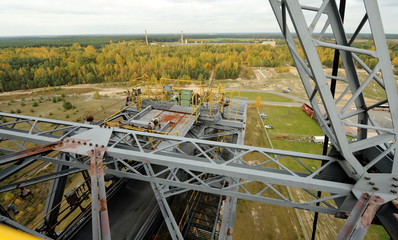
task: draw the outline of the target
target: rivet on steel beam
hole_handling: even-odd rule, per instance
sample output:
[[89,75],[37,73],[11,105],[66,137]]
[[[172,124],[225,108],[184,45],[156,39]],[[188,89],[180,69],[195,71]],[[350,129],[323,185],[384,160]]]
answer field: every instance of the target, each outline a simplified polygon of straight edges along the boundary
[[392,193],[396,194],[398,192],[395,190],[391,190],[391,194]]
[[92,146],[92,143],[89,143],[89,146]]
[[94,153],[94,150],[91,150],[91,153]]
[[95,144],[95,147],[98,147],[98,144]]
[[78,144],[81,144],[80,140],[79,142],[78,140]]
[[84,141],[83,145],[87,145],[86,141],[85,143]]
[[373,187],[373,190],[378,191],[380,189],[377,187]]
[[67,139],[66,141],[68,144],[69,140],[69,139]]
[[101,145],[101,148],[104,148],[104,145]]
[[374,186],[376,184],[373,182],[369,182],[370,185]]
[[398,184],[392,184],[392,187],[397,188],[398,186]]
[[372,179],[368,176],[364,177],[366,180],[369,180]]
[[72,140],[72,143],[75,143],[75,140]]
[[380,199],[382,197],[378,196],[375,196],[376,199]]
[[398,181],[398,177],[393,177],[394,182],[395,181]]

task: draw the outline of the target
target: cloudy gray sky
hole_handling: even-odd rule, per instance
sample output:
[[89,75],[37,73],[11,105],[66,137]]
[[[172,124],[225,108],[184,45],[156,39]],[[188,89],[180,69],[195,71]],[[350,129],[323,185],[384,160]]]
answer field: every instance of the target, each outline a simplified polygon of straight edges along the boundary
[[[182,30],[187,33],[255,32],[280,32],[269,4],[268,0],[137,0],[0,0],[0,36],[43,35],[92,34],[142,34],[146,28],[151,33],[178,33]],[[380,9],[384,23],[385,33],[398,33],[398,0],[379,0]],[[348,7],[347,18],[347,26],[349,31],[353,31],[354,27],[359,22],[363,15],[363,5],[362,0],[347,0]],[[320,4],[322,0],[303,0],[309,4],[313,3]]]

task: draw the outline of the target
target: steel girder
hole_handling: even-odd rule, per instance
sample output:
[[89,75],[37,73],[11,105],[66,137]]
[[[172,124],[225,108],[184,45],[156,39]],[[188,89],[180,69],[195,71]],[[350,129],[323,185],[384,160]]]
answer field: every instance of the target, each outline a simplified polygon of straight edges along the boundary
[[[347,197],[353,188],[353,184],[333,181],[333,176],[319,176],[320,172],[329,166],[340,161],[332,157],[261,148],[241,145],[141,132],[119,129],[105,129],[98,126],[7,114],[0,114],[7,118],[9,122],[0,126],[0,136],[5,141],[12,142],[5,139],[22,140],[26,143],[46,144],[60,141],[60,145],[55,150],[69,153],[70,162],[55,158],[47,154],[39,154],[25,158],[25,160],[36,159],[42,161],[47,161],[72,167],[67,171],[89,170],[88,159],[75,154],[81,154],[96,145],[89,140],[105,135],[103,131],[112,131],[108,145],[99,146],[106,148],[104,165],[116,165],[116,169],[104,168],[106,174],[152,182],[163,186],[161,190],[166,198],[190,189],[234,197],[332,214],[342,211],[331,200]],[[289,199],[276,185],[303,189],[313,199],[306,202],[301,202]],[[215,157],[213,152],[220,149],[230,152],[232,157],[225,160]],[[262,188],[256,192],[251,192],[246,189],[245,185],[254,182],[261,184]],[[168,146],[162,149],[150,150],[151,142],[167,142]],[[0,157],[0,164],[9,163],[16,160],[6,155]],[[292,162],[301,166],[303,171],[297,173],[288,167]],[[254,154],[259,154],[258,161],[252,162],[245,161],[246,157]],[[314,194],[313,190],[331,193],[319,198]],[[175,172],[183,172],[189,180],[182,180]],[[219,186],[226,178],[233,182],[226,186]],[[149,170],[144,173],[139,170],[145,163]],[[0,191],[5,191],[13,186],[1,186]],[[164,166],[162,170],[156,170],[153,166]],[[321,206],[316,206],[317,202],[321,202]],[[72,142],[75,147],[69,147]],[[239,178],[241,181],[232,181]],[[325,163],[322,167],[321,162]]]
[[364,193],[359,200],[353,209],[346,223],[340,231],[335,240],[358,239],[363,239],[365,236],[369,227],[370,226],[375,215],[380,205],[384,203],[384,200],[376,196],[370,196],[366,193]]
[[[345,30],[335,0],[327,0],[316,2],[316,6],[303,5],[297,0],[270,0],[271,5],[295,63],[310,101],[313,107],[318,122],[335,147],[343,157],[343,166],[347,174],[357,180],[374,171],[375,166],[383,174],[398,174],[398,161],[395,153],[397,145],[396,140],[398,129],[398,97],[390,60],[377,1],[371,0],[364,0],[365,15],[363,19],[359,19],[356,31],[349,40]],[[331,76],[324,71],[318,50],[322,48],[330,48],[340,52],[343,70],[341,76]],[[374,45],[374,50],[361,49],[352,45],[354,41],[360,32],[365,23],[369,23]],[[368,112],[384,104],[388,104],[389,108],[388,118],[392,124],[381,126]],[[365,97],[364,89],[376,87],[385,95],[385,99],[374,103]],[[330,79],[336,80],[341,84],[345,86],[345,90],[335,100],[329,87]],[[363,79],[358,77],[356,66],[363,69],[368,75]],[[364,56],[370,58],[375,62],[374,66],[367,66],[363,60]],[[329,30],[333,35],[333,43],[324,36]],[[368,158],[364,153],[370,149],[373,153],[372,158]],[[289,27],[293,29],[299,41],[295,41]],[[380,169],[377,165],[383,165]],[[303,54],[299,54],[302,49]]]

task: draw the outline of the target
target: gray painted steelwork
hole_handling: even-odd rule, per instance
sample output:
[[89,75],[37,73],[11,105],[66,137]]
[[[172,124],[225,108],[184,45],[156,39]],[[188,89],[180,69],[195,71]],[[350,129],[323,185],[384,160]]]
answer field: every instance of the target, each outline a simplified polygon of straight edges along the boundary
[[[244,128],[246,109],[239,112],[241,122],[221,119],[216,124],[214,119],[202,116],[200,120],[230,132],[225,133],[207,134],[205,128],[192,130],[189,134],[195,135],[198,139],[119,129],[105,129],[111,134],[104,140],[108,144],[98,144],[97,138],[106,130],[98,126],[1,113],[9,121],[0,125],[0,140],[15,145],[20,152],[15,153],[10,149],[4,149],[6,155],[0,157],[0,164],[12,163],[22,158],[26,143],[45,144],[59,143],[57,150],[66,153],[70,161],[47,155],[50,150],[25,157],[24,161],[46,161],[70,167],[57,175],[40,176],[23,183],[26,187],[44,179],[52,179],[76,172],[90,169],[89,159],[80,155],[96,147],[104,148],[106,153],[103,161],[105,174],[150,182],[155,193],[173,240],[182,238],[166,200],[170,197],[188,190],[194,190],[226,196],[228,210],[220,230],[220,239],[228,239],[233,226],[234,210],[237,198],[245,199],[330,214],[345,215],[353,209],[356,201],[365,193],[371,196],[379,196],[386,204],[397,197],[398,163],[396,152],[397,145],[398,97],[377,1],[364,0],[365,14],[352,38],[348,40],[335,0],[318,1],[314,6],[301,6],[298,0],[269,0],[290,51],[319,124],[332,143],[333,150],[326,156],[246,146],[242,144],[243,135],[238,130]],[[332,77],[323,70],[318,48],[330,48],[340,52],[344,75]],[[357,48],[353,44],[365,23],[369,24],[374,45],[374,51]],[[368,111],[385,104],[389,105],[391,125],[379,126]],[[306,202],[296,202],[278,190],[277,186],[288,186],[303,190],[313,199]],[[367,100],[364,90],[374,85],[380,87],[386,98],[376,103]],[[346,85],[345,90],[335,98],[329,87],[330,78]],[[237,144],[203,140],[225,135],[237,137]],[[244,185],[253,182],[263,183],[263,189],[251,193]],[[368,67],[361,58],[361,54],[374,58],[376,64]],[[262,158],[252,162],[245,161],[244,157],[252,153],[258,153]],[[364,79],[359,78],[355,65],[359,66],[369,75]],[[286,162],[294,162],[303,167],[301,171],[293,171]],[[324,37],[325,31],[332,31],[335,43]],[[3,177],[18,170],[18,166],[5,170]],[[312,21],[307,20],[307,10],[316,14]],[[163,143],[159,149],[150,149],[152,143]],[[384,225],[389,225],[389,218],[379,215]],[[393,239],[398,237],[390,227],[386,227]],[[314,194],[313,190],[329,193],[321,197]],[[0,186],[0,191],[6,191],[14,186]],[[297,42],[304,53],[304,58],[299,54]],[[297,34],[298,42],[294,39],[291,30]],[[75,148],[64,147],[72,142]],[[352,222],[359,221],[361,217],[354,217]],[[188,177],[183,179],[179,173]]]
[[[393,75],[387,46],[377,1],[363,0],[365,14],[364,18],[358,20],[359,25],[350,40],[348,38],[335,0],[327,0],[311,3],[311,6],[302,5],[296,0],[269,0],[277,20],[288,46],[319,124],[337,151],[333,151],[348,176],[356,180],[356,184],[353,193],[358,200],[364,192],[381,197],[387,197],[387,202],[397,197],[391,186],[394,177],[398,176],[398,164],[396,152],[397,144],[398,99],[396,82]],[[322,48],[327,48],[337,51],[341,57],[342,71],[341,76],[331,76],[324,71],[318,51]],[[365,24],[369,23],[374,46],[371,50],[355,47],[353,43]],[[371,117],[369,111],[386,103],[389,107],[388,119],[393,123],[389,126],[381,126]],[[379,86],[382,95],[387,97],[383,100],[375,103],[366,98],[364,89]],[[334,91],[329,88],[330,83],[329,78],[346,85],[345,90],[334,99]],[[361,55],[373,58],[375,66],[368,66],[361,60]],[[367,78],[359,79],[355,63],[367,73]],[[335,39],[325,39],[323,34],[327,31],[331,31]],[[301,46],[304,56],[300,55],[297,45]],[[293,38],[292,31],[297,34],[298,41]],[[396,234],[389,232],[393,238],[398,238]],[[314,17],[309,19],[309,11]],[[352,135],[353,130],[357,133]],[[315,29],[321,30],[317,33]]]
[[[393,76],[380,15],[376,1],[364,1],[375,47],[374,51],[361,49],[351,46],[354,39],[348,40],[336,4],[334,0],[319,2],[317,7],[301,6],[297,0],[286,0],[280,1],[270,0],[270,2],[297,66],[306,91],[320,125],[332,142],[334,147],[338,150],[345,160],[345,171],[351,177],[357,179],[369,171],[370,166],[362,165],[363,156],[361,154],[363,150],[382,145],[385,149],[370,163],[372,167],[378,161],[392,161],[385,158],[395,158],[397,129],[395,128],[398,113],[396,83]],[[317,50],[318,46],[339,50],[342,60],[345,77],[333,77],[337,80],[348,84],[345,91],[335,101],[329,88],[328,76],[324,71]],[[363,95],[363,90],[372,83],[379,85],[385,91],[387,98],[382,102],[390,105],[390,117],[393,123],[391,128],[377,126],[367,112],[380,104],[367,103],[367,99]],[[305,57],[301,57],[296,46],[288,25],[288,20],[290,20],[297,35]],[[373,69],[367,66],[359,59],[358,54],[364,54],[375,58],[378,62]],[[365,80],[359,81],[354,62],[359,63],[369,74]],[[323,34],[325,29],[332,30],[336,43],[332,44],[323,39]],[[305,17],[308,10],[315,11],[316,15],[312,22],[308,22]],[[314,34],[313,30],[318,25],[322,25],[323,32]],[[336,105],[341,102],[343,98],[349,98],[340,110]],[[352,135],[347,131],[346,127],[352,127],[358,134]],[[387,173],[396,173],[395,161]],[[321,16],[327,17],[323,23],[318,22]],[[356,116],[356,122],[348,120]],[[325,108],[325,114],[319,109]],[[347,137],[355,140],[349,141]],[[322,107],[318,102],[322,101]],[[311,86],[311,82],[316,84]],[[363,24],[361,21],[360,28]]]
[[[70,161],[39,155],[29,157],[25,160],[36,159],[70,167],[70,171],[77,169],[82,170],[90,170],[89,159],[77,155],[89,151],[91,145],[99,144],[97,139],[89,140],[96,136],[105,136],[104,131],[111,132],[108,142],[103,138],[99,146],[107,149],[104,164],[108,166],[115,165],[117,169],[104,168],[106,174],[152,182],[158,186],[159,193],[163,194],[163,199],[167,198],[187,189],[196,190],[232,197],[229,204],[233,213],[233,207],[237,202],[232,199],[241,198],[292,207],[333,214],[340,211],[330,200],[346,197],[354,185],[345,183],[338,183],[324,179],[317,174],[330,165],[339,161],[334,158],[323,156],[260,148],[241,145],[150,133],[119,129],[105,129],[98,126],[72,123],[68,122],[5,114],[12,123],[11,117],[15,119],[14,124],[6,124],[0,127],[0,137],[16,140],[22,139],[26,142],[45,144],[61,141],[57,149],[67,152]],[[284,194],[277,190],[276,185],[287,185],[299,188],[327,191],[335,195],[329,197],[316,198],[306,203],[290,201]],[[146,147],[147,143],[141,140],[150,138],[170,144],[162,149],[151,150]],[[265,157],[264,161],[254,165],[244,160],[244,156],[257,151]],[[305,166],[303,172],[294,172],[283,164],[284,158],[288,161],[294,161]],[[261,191],[254,193],[249,192],[243,185],[252,182],[264,182],[264,187]],[[326,164],[313,171],[304,163],[305,159],[320,163],[325,160]],[[226,160],[212,157],[216,148],[225,151],[231,156]],[[152,165],[165,166],[161,171],[149,171],[143,172],[139,170],[143,165],[150,169]],[[1,163],[16,161],[15,156],[4,155],[0,157]],[[179,178],[175,171],[179,171],[188,175],[188,179],[184,180]],[[277,194],[276,198],[265,196],[269,191]],[[229,185],[222,187],[220,183],[229,178]],[[266,166],[271,164],[280,166],[281,170]],[[54,130],[38,131],[37,124],[46,129]],[[0,191],[4,191],[13,186],[1,186]],[[35,179],[31,179],[24,186],[35,183]],[[76,148],[69,148],[70,143],[76,144]],[[56,132],[56,129],[73,130]],[[314,206],[318,202],[322,202],[322,206]],[[222,228],[227,232],[230,226]],[[209,178],[201,177],[209,174]],[[228,221],[233,223],[233,217]],[[30,130],[25,128],[31,126]]]

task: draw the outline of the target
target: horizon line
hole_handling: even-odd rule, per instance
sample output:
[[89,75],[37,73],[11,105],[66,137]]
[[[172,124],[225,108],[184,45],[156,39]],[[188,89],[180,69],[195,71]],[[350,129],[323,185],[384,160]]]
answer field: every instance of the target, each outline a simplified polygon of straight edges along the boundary
[[[46,37],[54,38],[61,37],[67,37],[90,36],[145,36],[145,32],[143,33],[101,33],[95,34],[97,33],[87,34],[58,34],[50,35],[52,34],[32,35],[0,35],[0,38],[24,38],[31,37],[35,38]],[[184,35],[188,36],[191,35],[201,35],[199,34],[207,35],[230,34],[240,34],[244,35],[255,34],[273,34],[282,35],[282,33],[280,32],[194,32],[190,33],[184,32]],[[148,35],[181,35],[181,33],[169,32],[171,33],[152,33],[148,32]],[[398,33],[385,33],[385,35],[398,35]],[[358,35],[368,35],[371,33],[361,33]],[[349,35],[354,33],[347,33]],[[327,34],[333,34],[331,33],[324,33]],[[294,32],[291,34],[295,34]]]

